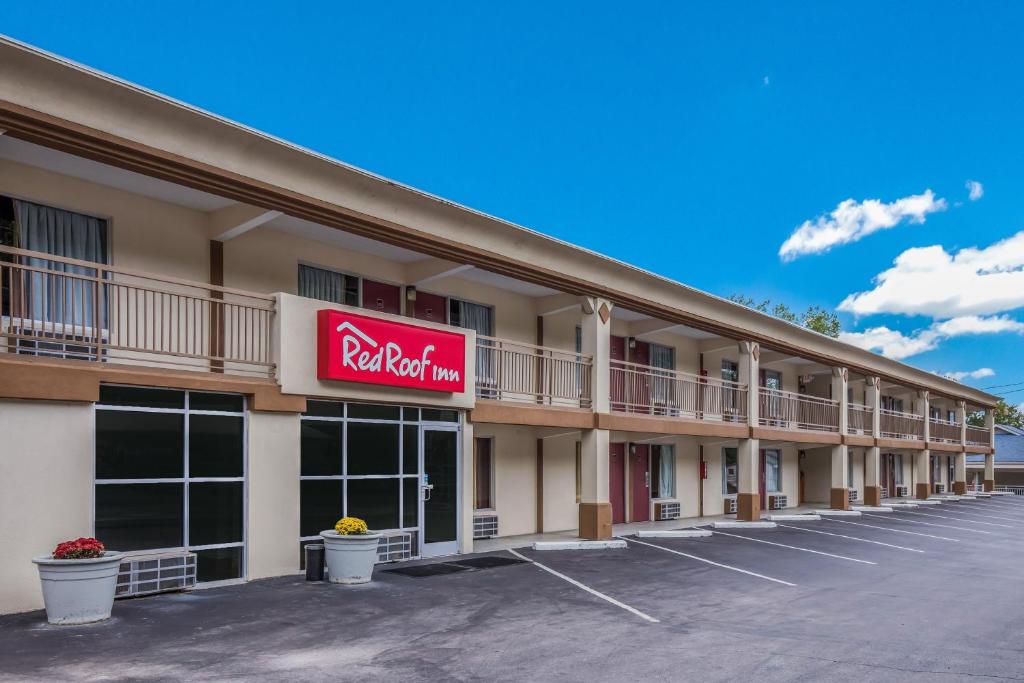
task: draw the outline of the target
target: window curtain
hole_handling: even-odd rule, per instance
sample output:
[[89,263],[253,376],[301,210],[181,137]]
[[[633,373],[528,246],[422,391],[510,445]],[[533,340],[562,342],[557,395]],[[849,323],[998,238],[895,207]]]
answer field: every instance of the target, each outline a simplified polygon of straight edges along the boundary
[[305,265],[299,263],[298,276],[298,290],[299,296],[341,304],[345,304],[345,277],[340,273]]
[[[492,309],[487,306],[457,300],[458,312],[458,319],[461,327],[474,330],[478,335],[492,336]],[[494,387],[496,380],[496,369],[497,355],[492,347],[492,343],[487,340],[478,340],[476,350],[477,377],[482,387]]]
[[[662,372],[652,370],[651,394],[652,406],[670,408],[678,408],[678,402],[672,392],[671,372]],[[649,348],[651,367],[668,371],[674,370],[674,348],[657,344],[651,344]]]
[[903,460],[902,454],[894,454],[895,472],[895,485],[904,485]]
[[779,453],[776,451],[766,451],[765,484],[767,491],[776,492],[780,490]]
[[[103,264],[108,264],[108,245],[107,220],[20,200],[14,200],[17,247],[73,259]],[[96,317],[96,282],[51,273],[96,277],[97,269],[37,258],[27,258],[26,266],[49,269],[50,273],[27,273],[25,284],[28,310],[23,315],[34,320],[72,326],[93,327]],[[103,312],[102,326],[106,328],[105,315],[105,292],[101,292],[100,305]]]
[[726,495],[738,493],[738,451],[734,448],[722,448],[722,493]]
[[659,497],[664,498],[669,498],[674,497],[674,475],[675,471],[674,454],[674,448],[671,446],[660,446],[659,468],[658,472],[659,484]]

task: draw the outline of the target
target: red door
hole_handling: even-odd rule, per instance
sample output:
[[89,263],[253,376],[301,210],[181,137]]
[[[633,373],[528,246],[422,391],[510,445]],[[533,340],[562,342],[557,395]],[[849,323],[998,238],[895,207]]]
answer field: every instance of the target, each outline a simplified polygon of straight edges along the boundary
[[362,283],[362,308],[392,314],[400,314],[400,288],[396,285],[387,284],[364,279]]
[[447,299],[443,296],[416,291],[416,300],[413,309],[413,317],[421,320],[425,320],[444,324],[447,323]]
[[625,522],[625,443],[610,443],[609,448],[609,499],[612,506],[612,520],[613,524]]
[[649,468],[649,446],[645,444],[631,445],[630,452],[630,498],[631,502],[630,509],[631,515],[630,522],[641,522],[650,520],[650,502],[649,487],[650,483]]
[[765,449],[760,449],[759,466],[759,490],[760,506],[761,510],[766,510],[767,501],[766,498],[766,481],[765,477],[766,465],[766,453]]
[[626,375],[621,361],[625,361],[626,353],[626,341],[624,337],[612,335],[610,341],[609,357],[610,361],[610,391],[611,409],[620,411],[624,410],[626,391],[625,387],[626,381]]

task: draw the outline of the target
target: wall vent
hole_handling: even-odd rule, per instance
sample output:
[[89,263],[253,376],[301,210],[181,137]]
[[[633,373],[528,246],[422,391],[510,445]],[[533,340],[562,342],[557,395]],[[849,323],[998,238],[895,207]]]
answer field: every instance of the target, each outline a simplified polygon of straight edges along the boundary
[[191,589],[196,585],[196,553],[180,552],[167,554],[126,556],[120,564],[115,592],[115,598],[127,598],[164,592]]
[[484,539],[498,536],[498,517],[494,514],[485,514],[483,515],[475,515],[473,522],[473,539]]
[[768,507],[772,510],[780,510],[788,507],[788,496],[784,495],[773,495],[768,497]]
[[654,504],[655,520],[660,521],[678,519],[681,515],[681,506],[679,502],[657,502]]
[[724,498],[724,514],[737,514],[737,498]]
[[378,542],[378,563],[412,559],[416,554],[416,533],[408,531],[392,531],[384,533]]

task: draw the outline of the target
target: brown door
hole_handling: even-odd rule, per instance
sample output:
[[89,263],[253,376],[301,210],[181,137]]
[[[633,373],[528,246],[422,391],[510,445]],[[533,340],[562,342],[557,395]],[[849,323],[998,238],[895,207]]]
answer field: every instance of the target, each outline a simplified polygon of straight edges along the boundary
[[650,497],[649,446],[645,444],[631,445],[630,462],[630,507],[631,515],[630,522],[641,522],[650,520]]
[[611,335],[609,352],[610,364],[610,388],[611,410],[623,411],[625,407],[626,385],[626,374],[622,363],[626,358],[626,341],[624,337]]
[[400,314],[400,287],[394,285],[363,279],[362,284],[362,308],[390,314]]
[[610,443],[609,448],[609,498],[612,508],[612,524],[625,523],[625,443]]
[[413,309],[413,317],[421,320],[425,320],[444,324],[448,322],[447,313],[447,299],[443,296],[417,291],[416,298]]

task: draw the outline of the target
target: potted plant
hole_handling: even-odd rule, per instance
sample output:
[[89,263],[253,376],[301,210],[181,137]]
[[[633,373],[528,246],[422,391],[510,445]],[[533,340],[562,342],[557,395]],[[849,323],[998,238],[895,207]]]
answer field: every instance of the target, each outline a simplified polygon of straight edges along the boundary
[[48,622],[52,624],[69,625],[89,623],[106,619],[110,617],[116,586],[118,572],[123,553],[107,551],[102,542],[94,538],[81,538],[60,543],[50,555],[41,556],[33,559],[38,568]]
[[330,582],[344,584],[358,584],[370,582],[377,557],[377,546],[382,534],[369,532],[365,521],[354,517],[343,517],[336,524],[334,529],[321,532],[325,548],[325,558]]

